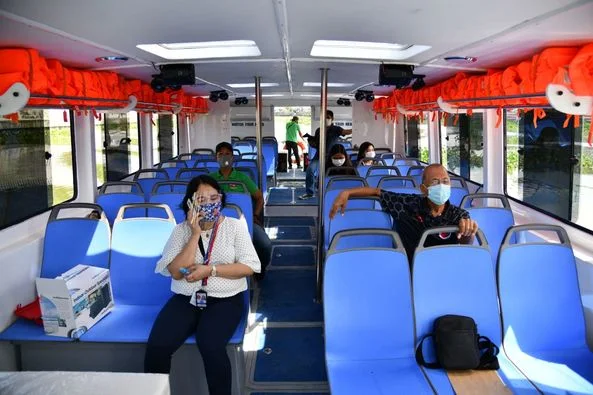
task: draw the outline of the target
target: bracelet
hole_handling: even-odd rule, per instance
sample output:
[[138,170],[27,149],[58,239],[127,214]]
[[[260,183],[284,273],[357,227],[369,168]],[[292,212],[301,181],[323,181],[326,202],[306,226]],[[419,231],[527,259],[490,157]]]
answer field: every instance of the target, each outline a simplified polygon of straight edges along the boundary
[[211,272],[210,277],[216,277],[217,275],[217,270],[215,265],[212,265],[211,268]]

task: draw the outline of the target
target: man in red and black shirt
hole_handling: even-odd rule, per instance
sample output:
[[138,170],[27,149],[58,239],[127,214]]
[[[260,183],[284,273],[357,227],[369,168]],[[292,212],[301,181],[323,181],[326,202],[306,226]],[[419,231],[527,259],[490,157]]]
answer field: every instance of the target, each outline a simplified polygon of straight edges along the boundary
[[401,194],[368,187],[356,188],[343,191],[335,200],[330,213],[332,219],[338,211],[344,212],[349,197],[379,196],[384,211],[389,212],[393,219],[396,228],[403,242],[410,261],[418,244],[422,234],[426,229],[441,226],[458,226],[460,231],[456,234],[442,234],[429,236],[424,246],[431,246],[447,244],[471,244],[479,225],[470,218],[467,211],[449,203],[450,191],[450,178],[445,168],[439,164],[433,164],[426,167],[423,173],[421,189],[424,195]]

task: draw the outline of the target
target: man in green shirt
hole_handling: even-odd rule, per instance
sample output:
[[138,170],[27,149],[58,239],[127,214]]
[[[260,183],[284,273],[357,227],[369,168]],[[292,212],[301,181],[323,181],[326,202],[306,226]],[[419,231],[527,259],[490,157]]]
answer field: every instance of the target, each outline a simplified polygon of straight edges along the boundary
[[262,267],[261,273],[253,275],[260,280],[265,276],[265,268],[270,264],[272,249],[272,244],[263,227],[262,216],[264,204],[264,198],[262,193],[252,179],[245,174],[233,168],[233,148],[231,144],[227,142],[221,142],[216,147],[216,156],[217,160],[220,165],[220,171],[208,174],[217,181],[226,181],[237,182],[237,184],[230,184],[220,185],[225,192],[233,192],[244,193],[243,183],[247,189],[247,192],[251,195],[253,203],[253,243],[261,263]]
[[300,159],[298,150],[297,139],[297,131],[299,136],[303,139],[298,122],[298,117],[294,116],[291,121],[286,124],[286,144],[288,152],[288,160],[290,168],[292,168],[291,151],[294,153],[296,163],[298,169],[300,166]]

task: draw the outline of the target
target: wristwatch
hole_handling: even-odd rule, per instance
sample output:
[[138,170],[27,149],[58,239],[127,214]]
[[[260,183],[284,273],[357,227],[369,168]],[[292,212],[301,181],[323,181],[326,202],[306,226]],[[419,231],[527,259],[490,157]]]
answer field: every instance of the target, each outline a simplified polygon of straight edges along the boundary
[[210,276],[212,277],[216,277],[217,275],[217,270],[215,265],[212,265],[211,273]]

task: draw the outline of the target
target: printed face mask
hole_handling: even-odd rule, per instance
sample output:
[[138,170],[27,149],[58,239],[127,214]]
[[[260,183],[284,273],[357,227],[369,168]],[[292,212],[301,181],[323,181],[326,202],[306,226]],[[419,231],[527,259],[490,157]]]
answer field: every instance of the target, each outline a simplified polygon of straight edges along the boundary
[[222,206],[222,202],[216,202],[214,203],[208,203],[201,205],[200,210],[204,214],[203,221],[208,222],[215,222],[220,215]]
[[450,197],[451,189],[450,185],[440,184],[428,187],[428,199],[432,201],[435,204],[439,206],[445,204]]
[[345,158],[341,158],[343,159],[332,159],[332,162],[334,166],[338,166],[338,167],[342,166],[345,162]]
[[365,157],[368,158],[375,158],[375,151],[368,151],[365,153]]
[[217,160],[221,168],[225,168],[230,167],[232,166],[233,158],[233,156],[231,155],[222,155]]

